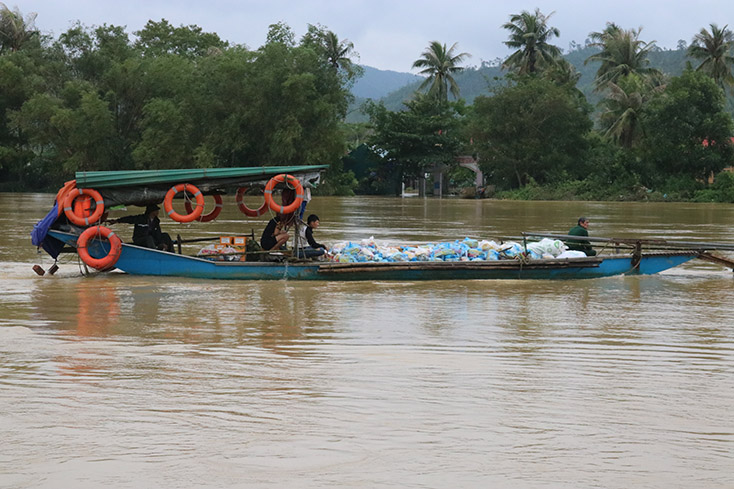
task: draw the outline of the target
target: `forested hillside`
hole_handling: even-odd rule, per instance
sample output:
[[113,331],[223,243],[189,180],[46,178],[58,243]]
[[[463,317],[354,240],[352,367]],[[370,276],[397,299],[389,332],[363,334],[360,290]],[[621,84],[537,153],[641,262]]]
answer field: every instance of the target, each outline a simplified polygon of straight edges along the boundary
[[[497,66],[484,65],[480,67],[470,67],[455,76],[461,91],[461,97],[466,100],[467,104],[471,104],[477,96],[490,94],[489,87],[500,83],[506,72]],[[595,106],[601,99],[600,95],[593,90],[593,82],[599,66],[598,62],[583,63],[587,58],[600,50],[594,47],[581,47],[567,53],[564,57],[581,75],[577,87],[587,98],[590,103]],[[421,79],[412,83],[407,84],[382,96],[372,96],[352,91],[356,98],[350,107],[347,122],[362,122],[367,120],[367,116],[360,111],[359,107],[369,98],[382,101],[389,110],[400,110],[404,107],[403,102],[411,98],[420,84]],[[685,49],[668,50],[659,49],[651,52],[649,58],[651,66],[660,70],[668,76],[679,76],[683,71],[690,60],[687,56]],[[729,94],[727,107],[730,113],[734,114],[734,98]],[[371,80],[381,83],[381,79],[376,77],[372,74]],[[378,87],[374,87],[373,93],[379,94],[382,90]],[[386,82],[383,87],[390,86]]]

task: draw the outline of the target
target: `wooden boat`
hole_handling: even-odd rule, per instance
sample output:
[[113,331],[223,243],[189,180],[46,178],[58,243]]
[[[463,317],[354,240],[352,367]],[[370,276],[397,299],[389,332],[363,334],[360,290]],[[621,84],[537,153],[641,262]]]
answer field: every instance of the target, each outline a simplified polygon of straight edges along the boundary
[[[180,237],[178,254],[120,242],[111,231],[100,224],[104,219],[99,208],[109,204],[142,205],[164,202],[168,215],[177,218],[188,219],[194,214],[182,216],[170,210],[172,198],[178,191],[196,202],[197,218],[201,217],[204,195],[220,195],[230,188],[242,189],[246,185],[265,185],[266,203],[277,212],[285,209],[266,197],[278,182],[317,181],[323,166],[305,166],[121,172],[99,172],[77,173],[75,185],[66,184],[57,197],[57,203],[45,220],[51,223],[42,238],[34,237],[34,243],[44,248],[55,258],[62,249],[78,252],[87,265],[106,271],[116,268],[129,274],[217,279],[260,280],[406,280],[529,279],[572,279],[654,274],[680,265],[695,258],[704,258],[732,267],[734,263],[708,253],[725,245],[712,246],[704,243],[682,243],[604,238],[583,238],[616,252],[590,257],[558,259],[530,259],[524,256],[513,259],[478,261],[414,261],[342,263],[296,259],[287,252],[272,252],[262,261],[251,261],[245,252],[241,261],[215,261],[202,257],[181,254]],[[544,234],[525,234],[521,240],[543,237],[567,240],[579,237]],[[79,210],[77,200],[86,198],[88,208]],[[189,186],[203,196],[192,196]],[[77,223],[65,224],[64,215]],[[77,186],[97,191],[77,190]],[[652,249],[643,252],[643,244]],[[94,203],[89,202],[95,192]]]
[[[177,276],[212,279],[269,280],[289,279],[294,280],[405,280],[528,279],[564,279],[595,278],[626,274],[654,274],[682,264],[701,255],[698,251],[666,251],[643,253],[636,264],[632,254],[622,254],[580,258],[529,260],[511,260],[452,262],[434,261],[412,262],[383,262],[339,263],[301,260],[289,261],[285,255],[273,254],[283,261],[267,262],[213,261],[199,257],[170,253],[129,244],[122,244],[122,251],[115,267],[124,272],[137,275]],[[51,230],[49,234],[71,246],[75,246],[77,238],[75,234]],[[109,251],[109,244],[104,241],[95,241],[89,252],[94,256],[105,256]]]

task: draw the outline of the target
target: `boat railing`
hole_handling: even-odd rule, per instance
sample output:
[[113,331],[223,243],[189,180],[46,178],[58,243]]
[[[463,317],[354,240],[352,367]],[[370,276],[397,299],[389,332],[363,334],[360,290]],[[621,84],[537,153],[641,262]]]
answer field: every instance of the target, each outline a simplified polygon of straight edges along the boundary
[[613,246],[626,246],[634,248],[640,246],[650,249],[664,250],[662,249],[701,251],[734,251],[734,244],[726,243],[669,240],[659,239],[617,238],[567,235],[546,233],[524,232],[522,234],[523,239],[532,238],[545,238],[558,239],[562,241],[587,241],[592,244],[594,243]]

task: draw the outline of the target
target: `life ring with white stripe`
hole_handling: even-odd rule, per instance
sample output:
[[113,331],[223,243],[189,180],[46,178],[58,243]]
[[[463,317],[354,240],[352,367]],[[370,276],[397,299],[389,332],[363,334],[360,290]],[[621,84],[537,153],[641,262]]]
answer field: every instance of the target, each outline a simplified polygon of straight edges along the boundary
[[236,195],[236,202],[240,211],[246,215],[250,217],[257,217],[265,213],[268,209],[268,205],[266,201],[257,209],[251,209],[246,206],[243,200],[244,194],[249,187],[238,187]]
[[[64,212],[69,221],[79,226],[88,226],[97,222],[98,222],[104,211],[104,201],[102,198],[100,193],[92,189],[79,189],[75,188],[67,192],[64,204]],[[96,207],[91,216],[85,217],[83,212],[79,215],[75,213],[72,206],[75,199],[82,195],[86,195],[90,197],[95,201]]]
[[[269,208],[280,214],[289,214],[294,212],[299,209],[304,197],[304,193],[303,188],[299,180],[294,175],[279,174],[269,180],[264,191],[265,201]],[[295,200],[290,204],[286,206],[276,204],[273,199],[272,194],[273,188],[279,183],[283,183],[286,182],[295,188],[296,196]]]
[[[113,268],[119,258],[122,248],[122,240],[110,229],[103,226],[94,226],[86,229],[77,239],[77,250],[78,254],[84,263],[98,270],[107,270]],[[98,237],[106,238],[109,241],[110,247],[108,254],[101,258],[94,258],[88,253],[87,245],[90,240]]]
[[[202,214],[199,218],[195,219],[200,222],[208,222],[214,220],[220,213],[223,207],[223,201],[221,196],[217,194],[212,195],[215,201],[215,208],[211,212],[207,214]],[[185,202],[185,207],[188,214],[191,214],[194,210],[190,202],[187,199]]]
[[[194,185],[186,183],[180,183],[167,191],[164,201],[164,209],[168,216],[172,219],[178,222],[185,223],[191,222],[199,218],[203,212],[204,204],[204,197],[200,190]],[[174,211],[172,203],[174,196],[179,192],[186,192],[191,193],[196,200],[196,206],[192,211],[185,215],[179,214]]]

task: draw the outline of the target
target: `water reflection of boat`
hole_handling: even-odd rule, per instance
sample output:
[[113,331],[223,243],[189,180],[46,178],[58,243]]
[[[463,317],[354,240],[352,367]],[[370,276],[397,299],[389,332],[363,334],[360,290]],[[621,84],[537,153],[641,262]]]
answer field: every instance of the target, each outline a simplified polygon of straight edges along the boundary
[[[230,192],[236,193],[238,206],[247,216],[256,216],[270,210],[282,216],[290,216],[300,210],[306,188],[318,182],[323,166],[301,166],[180,170],[99,172],[80,172],[60,190],[54,208],[34,229],[34,244],[41,246],[55,259],[62,250],[76,251],[86,264],[101,271],[116,269],[132,274],[218,279],[263,280],[291,279],[298,280],[411,280],[520,279],[564,279],[593,278],[627,274],[655,274],[699,257],[715,260],[707,251],[720,248],[702,243],[680,244],[638,240],[588,239],[597,245],[615,252],[586,257],[533,259],[527,252],[513,259],[456,261],[427,260],[421,261],[365,262],[342,263],[297,259],[298,253],[280,251],[264,253],[238,249],[236,261],[230,261],[231,256],[191,256],[181,253],[181,243],[197,241],[177,239],[178,254],[124,243],[104,224],[106,207],[123,204],[144,206],[163,203],[166,215],[179,222],[208,221],[217,217],[222,205],[222,196]],[[249,187],[262,187],[265,202],[259,209],[248,209],[241,198]],[[214,197],[217,206],[211,213],[203,215],[204,195]],[[187,212],[179,213],[173,209],[174,199],[185,204]],[[273,194],[287,187],[281,193],[281,203],[276,203]],[[731,266],[732,262],[718,257],[719,263]],[[523,240],[547,235],[526,235]]]

